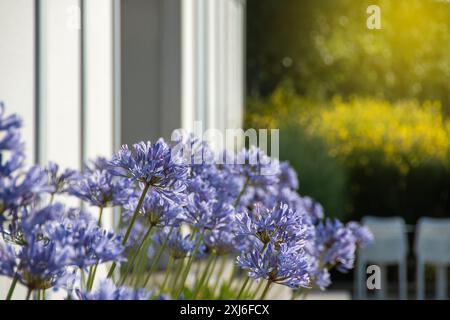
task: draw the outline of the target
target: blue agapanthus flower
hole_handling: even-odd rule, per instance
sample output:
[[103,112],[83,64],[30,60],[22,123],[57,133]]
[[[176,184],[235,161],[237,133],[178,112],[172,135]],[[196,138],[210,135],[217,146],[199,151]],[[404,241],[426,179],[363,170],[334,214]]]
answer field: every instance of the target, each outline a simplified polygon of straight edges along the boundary
[[19,131],[22,125],[21,119],[16,115],[5,116],[4,111],[4,106],[2,102],[0,102],[0,175],[1,179],[10,178],[13,172],[23,167],[25,158],[24,155],[24,144],[21,138]]
[[65,211],[64,204],[58,203],[51,204],[40,209],[35,210],[33,209],[21,209],[19,218],[21,218],[16,225],[16,230],[10,234],[14,234],[16,239],[19,239],[18,243],[22,245],[21,240],[25,244],[31,241],[36,238],[36,234],[42,237],[42,226],[45,224],[49,224],[59,220],[64,216]]
[[[148,222],[149,225],[158,227],[175,226],[179,225],[179,224],[183,218],[183,203],[175,202],[169,200],[163,197],[157,192],[152,190],[146,196],[139,210],[140,217]],[[124,216],[130,217],[135,210],[137,206],[139,198],[139,195],[135,194],[124,207],[125,209]]]
[[5,116],[5,108],[4,103],[0,101],[0,131],[3,131],[13,129],[17,129],[21,128],[22,124],[22,120],[21,119],[18,115],[14,114],[7,116]]
[[31,205],[37,201],[43,193],[49,193],[53,191],[53,189],[48,183],[46,172],[37,166],[32,166],[25,174],[19,175],[11,179],[0,179],[0,213],[7,211],[10,213],[15,214],[19,208]]
[[287,188],[291,189],[296,190],[299,188],[299,183],[297,174],[295,171],[287,161],[284,161],[279,164],[279,179],[278,186],[281,188]]
[[237,232],[238,238],[243,237],[248,239],[247,250],[240,254],[237,259],[238,265],[243,268],[249,270],[249,276],[258,279],[262,278],[275,283],[286,285],[293,288],[301,286],[305,287],[309,285],[309,265],[307,259],[307,253],[305,249],[306,242],[309,238],[309,227],[303,213],[292,210],[286,204],[281,204],[269,210],[263,210],[258,207],[251,212],[247,212],[237,215]]
[[184,216],[183,220],[187,223],[196,228],[211,230],[225,228],[233,221],[234,207],[228,203],[220,202],[216,199],[204,200],[200,198],[197,194],[192,194],[188,197],[188,201],[184,211]]
[[254,185],[266,186],[277,183],[279,180],[280,166],[278,161],[269,157],[260,149],[252,145],[249,149],[244,148],[243,150],[236,155],[233,162],[235,169],[247,179],[249,184]]
[[91,265],[112,261],[123,261],[124,248],[119,237],[98,227],[97,223],[86,212],[75,210],[66,210],[62,204],[56,203],[37,210],[22,210],[14,230],[10,228],[10,237],[14,244],[9,244],[1,250],[1,255],[7,262],[3,262],[1,267],[3,275],[11,276],[17,276],[19,281],[32,290],[37,289],[45,289],[55,286],[64,285],[70,267],[86,268]]
[[353,232],[338,220],[327,219],[316,226],[316,234],[315,245],[319,255],[321,257],[320,262],[323,266],[334,267],[343,272],[352,268],[354,263],[355,258],[356,242],[357,240]]
[[322,205],[310,197],[306,196],[300,198],[300,206],[309,214],[312,219],[316,222],[324,218],[324,211]]
[[76,293],[73,298],[77,298],[80,300],[149,300],[152,295],[152,291],[147,291],[143,289],[139,289],[137,290],[123,286],[116,286],[112,280],[107,279],[100,282],[99,286],[96,290],[89,292],[84,291],[80,290],[76,290]]
[[128,178],[146,185],[168,199],[172,199],[177,200],[186,188],[186,181],[189,171],[188,167],[180,162],[178,158],[180,155],[172,150],[169,145],[165,143],[163,139],[159,139],[155,144],[142,142],[133,145],[131,149],[126,145],[122,146],[121,150],[117,153],[109,163],[110,170],[111,174]]
[[292,288],[304,287],[308,287],[310,279],[309,277],[307,257],[304,252],[303,248],[297,244],[282,243],[278,246],[271,242],[265,246],[260,243],[257,244],[251,252],[242,254],[237,258],[237,262],[240,267],[249,270],[249,276],[255,279],[265,279],[271,282],[288,286]]
[[0,139],[0,150],[3,151],[8,151],[12,152],[20,150],[22,150],[24,145],[19,132],[17,130],[11,129],[6,131],[2,134],[2,135]]
[[50,194],[56,194],[66,192],[69,185],[76,175],[76,170],[67,169],[61,172],[60,171],[59,165],[53,162],[50,162],[45,169],[48,176],[48,183],[53,189]]
[[8,157],[4,156],[3,152],[0,152],[0,177],[5,178],[7,178],[11,176],[14,172],[23,167],[24,162],[25,158],[24,154],[20,151],[14,153]]
[[31,290],[40,289],[47,289],[54,286],[62,280],[67,270],[68,265],[70,265],[70,248],[59,248],[56,243],[42,238],[36,234],[27,236],[27,245],[15,246],[11,244],[0,244],[0,274],[9,277],[15,277],[23,284]]
[[301,212],[290,209],[286,204],[281,204],[270,209],[264,209],[258,206],[251,212],[244,211],[236,216],[237,228],[237,236],[251,236],[257,238],[262,244],[268,244],[269,242],[280,243],[293,241],[297,243],[304,243],[308,236],[308,226],[306,222],[306,217]]
[[364,247],[370,245],[374,242],[374,236],[373,234],[368,227],[360,225],[359,223],[355,222],[351,222],[347,223],[346,228],[350,230],[353,234],[359,247]]
[[77,213],[72,211],[70,215],[66,215],[54,222],[50,222],[45,225],[43,229],[43,236],[53,241],[61,248],[70,248],[70,264],[80,268],[84,268],[98,263],[113,262],[120,262],[125,260],[124,255],[125,248],[121,242],[121,237],[117,236],[111,231],[107,231],[98,226],[98,223],[89,216],[81,211]]
[[225,255],[238,252],[241,244],[235,236],[234,232],[231,228],[231,224],[229,228],[217,230],[212,230],[207,233],[204,238],[206,247],[208,252],[213,252],[217,255]]
[[128,180],[119,178],[120,179],[115,179],[110,173],[104,170],[95,170],[97,171],[83,173],[68,189],[69,194],[75,196],[91,205],[104,208],[113,206],[122,205],[127,202],[133,191]]
[[66,272],[68,267],[71,263],[70,257],[71,255],[71,248],[61,248],[55,242],[42,240],[40,240],[37,235],[28,237],[29,242],[18,250],[17,257],[20,262],[18,265],[18,269],[16,272],[19,276],[19,280],[30,289],[47,289],[53,287]]
[[[197,242],[198,238],[189,234],[183,235],[178,229],[170,231],[170,228],[164,228],[156,234],[153,238],[157,245],[161,245],[166,242],[166,247],[170,256],[174,259],[181,259],[192,255],[195,249]],[[204,243],[200,243],[199,247],[197,251],[197,256],[201,256],[205,250]]]
[[189,179],[187,185],[187,193],[190,194],[196,194],[200,199],[204,199],[204,200],[216,198],[218,197],[218,195],[215,188],[211,185],[211,182],[202,176],[196,174]]
[[0,275],[6,276],[9,277],[13,277],[15,274],[15,270],[17,266],[17,258],[13,246],[7,244],[1,243],[0,244]]

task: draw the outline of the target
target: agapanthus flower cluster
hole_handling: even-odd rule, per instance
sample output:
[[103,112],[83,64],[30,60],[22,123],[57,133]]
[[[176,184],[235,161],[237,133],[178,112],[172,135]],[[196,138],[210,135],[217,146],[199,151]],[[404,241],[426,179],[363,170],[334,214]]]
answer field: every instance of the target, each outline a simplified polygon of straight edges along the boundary
[[373,242],[373,235],[368,229],[352,221],[346,225],[335,219],[326,219],[324,220],[319,220],[315,226],[313,242],[310,243],[307,248],[309,258],[312,277],[316,285],[323,289],[331,284],[329,270],[335,268],[341,272],[346,272],[353,268],[355,257],[355,252],[358,247],[363,247],[369,245]]
[[[185,234],[184,236],[180,230],[170,230],[170,228],[164,228],[158,233],[154,236],[155,244],[160,246],[166,244],[167,251],[169,255],[174,259],[182,259],[191,256],[194,252],[198,238],[199,237],[193,237],[192,234]],[[197,251],[197,256],[202,256],[205,251],[205,247],[202,243]],[[154,251],[152,249],[152,254]]]
[[[346,271],[353,267],[356,249],[374,241],[370,231],[354,222],[344,224],[337,220],[325,219],[323,207],[311,198],[298,194],[299,182],[295,170],[287,163],[272,159],[257,147],[244,148],[236,154],[228,151],[215,152],[207,143],[192,136],[176,138],[174,145],[161,139],[154,142],[142,142],[129,146],[125,145],[110,159],[100,157],[86,164],[81,172],[68,169],[63,170],[55,163],[25,168],[23,145],[20,135],[21,120],[15,115],[6,116],[0,104],[0,231],[4,241],[0,243],[0,274],[13,280],[7,297],[12,298],[16,282],[25,285],[29,291],[41,293],[50,288],[62,288],[70,299],[91,300],[124,300],[161,299],[168,297],[199,298],[205,292],[216,293],[218,280],[222,277],[223,261],[233,261],[233,267],[243,269],[247,279],[242,288],[230,288],[241,293],[250,279],[267,283],[262,299],[272,283],[295,289],[316,287],[325,288],[331,283],[330,268]],[[101,215],[105,207],[118,207],[120,226],[117,234],[102,227]],[[70,208],[58,202],[60,193],[75,197],[100,211],[100,219],[94,219],[88,209]],[[163,281],[150,279],[153,274],[161,271],[161,257],[169,257]],[[108,269],[107,276],[96,282],[97,270],[100,264]],[[156,286],[153,290],[138,289],[149,286]],[[214,288],[209,278],[216,278]],[[192,284],[194,270],[196,283]]]
[[69,185],[74,178],[76,174],[76,170],[67,169],[61,172],[60,171],[59,165],[51,161],[45,169],[48,176],[48,183],[53,189],[49,194],[54,195],[60,193],[66,192]]
[[133,193],[133,188],[131,188],[131,183],[130,179],[114,176],[107,170],[108,166],[106,158],[99,157],[93,161],[86,164],[84,171],[72,182],[68,190],[69,194],[77,197],[93,206],[101,207],[102,208],[122,205],[126,204],[129,198]]
[[123,260],[122,254],[124,250],[119,238],[112,233],[101,229],[93,219],[85,213],[74,210],[66,210],[62,204],[56,203],[37,210],[23,211],[15,227],[14,233],[10,234],[9,242],[3,245],[1,250],[5,265],[0,270],[1,274],[7,276],[15,278],[31,290],[44,290],[57,285],[66,285],[60,281],[70,274],[70,268],[78,268],[83,270],[92,265],[112,261],[119,261]]
[[24,144],[20,136],[19,130],[22,125],[21,119],[16,115],[12,115],[6,116],[4,104],[0,100],[0,177],[7,177],[23,166],[24,159]]
[[131,149],[126,145],[122,146],[121,150],[115,155],[109,164],[109,169],[111,174],[131,179],[144,185],[149,187],[168,199],[176,201],[182,195],[186,187],[186,180],[188,176],[188,167],[180,162],[178,153],[172,151],[170,147],[162,138],[154,143],[148,142],[141,142],[133,145]]
[[[145,197],[142,204],[139,209],[139,213],[142,221],[152,226],[160,227],[162,228],[168,226],[177,226],[184,217],[183,202],[173,202],[162,196],[157,191],[150,191]],[[139,195],[136,193],[129,197],[126,205],[124,205],[124,214],[126,219],[132,216],[133,212],[136,210],[139,200]]]
[[308,235],[308,229],[304,222],[305,218],[302,213],[291,209],[285,204],[281,204],[271,209],[262,209],[258,207],[250,213],[245,212],[237,216],[238,232],[238,236],[250,238],[248,250],[237,257],[238,265],[245,269],[249,269],[249,276],[258,279],[262,278],[274,283],[284,284],[292,287],[309,286],[309,277],[307,265],[306,254],[304,248]]

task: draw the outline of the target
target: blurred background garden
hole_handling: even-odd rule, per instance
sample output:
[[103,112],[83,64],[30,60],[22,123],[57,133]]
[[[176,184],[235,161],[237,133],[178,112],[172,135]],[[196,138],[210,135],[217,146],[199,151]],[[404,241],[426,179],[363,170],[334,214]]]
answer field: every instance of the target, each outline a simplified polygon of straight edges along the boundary
[[[417,0],[378,1],[330,0],[249,0],[247,4],[247,77],[248,96],[246,114],[246,127],[280,128],[280,157],[291,162],[299,174],[301,192],[312,196],[319,201],[330,215],[346,219],[356,219],[368,214],[381,216],[402,215],[408,223],[415,223],[419,216],[446,217],[450,211],[450,134],[450,3],[443,1]],[[366,8],[371,4],[378,4],[381,9],[382,30],[368,30]]]
[[[359,220],[364,216],[401,216],[412,229],[420,217],[450,217],[450,3],[446,1],[424,0],[338,0],[247,0],[247,66],[246,70],[247,84],[246,124],[247,128],[280,128],[280,158],[290,161],[299,174],[300,193],[310,195],[323,205],[328,215],[347,220]],[[381,17],[381,29],[370,30],[365,23],[370,15],[366,11],[369,5],[379,5]],[[415,277],[412,269],[408,274],[410,279]],[[410,245],[414,238],[410,235]]]

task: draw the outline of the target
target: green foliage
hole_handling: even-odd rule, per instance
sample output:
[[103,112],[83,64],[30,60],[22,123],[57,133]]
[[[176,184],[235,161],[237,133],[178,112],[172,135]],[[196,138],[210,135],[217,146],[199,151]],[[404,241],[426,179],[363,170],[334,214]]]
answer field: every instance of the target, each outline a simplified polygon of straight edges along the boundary
[[[329,99],[338,94],[345,98],[353,94],[383,98],[393,101],[400,99],[439,100],[448,114],[450,110],[450,3],[446,1],[421,0],[247,0],[247,87],[251,96],[268,96],[282,83],[287,81],[292,83],[297,93],[306,96],[323,99]],[[370,30],[366,28],[367,6],[374,4],[380,5],[382,26],[382,30]]]
[[327,214],[332,217],[336,217],[342,219],[348,218],[344,214],[349,211],[347,170],[339,160],[328,155],[327,148],[324,142],[319,138],[309,136],[301,127],[288,124],[280,128],[280,158],[288,160],[297,171],[300,183],[299,194],[310,196],[322,204]]
[[327,213],[335,216],[354,219],[364,215],[403,215],[409,223],[414,223],[421,215],[444,216],[450,211],[450,168],[449,164],[450,144],[450,121],[442,115],[438,104],[429,102],[421,104],[414,100],[392,103],[381,99],[353,97],[347,100],[337,99],[324,103],[297,95],[291,86],[277,88],[272,95],[265,99],[249,98],[247,118],[247,127],[258,128],[280,128],[280,159],[289,161],[298,172],[300,183],[300,193],[310,195],[322,203]]

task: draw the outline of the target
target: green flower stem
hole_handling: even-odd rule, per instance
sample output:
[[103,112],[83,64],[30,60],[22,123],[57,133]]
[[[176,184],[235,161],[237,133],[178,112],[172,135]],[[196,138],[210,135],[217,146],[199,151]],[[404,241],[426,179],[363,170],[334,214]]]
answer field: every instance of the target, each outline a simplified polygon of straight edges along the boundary
[[177,286],[176,285],[184,267],[184,258],[178,260],[181,260],[178,262],[175,275],[171,281],[171,287],[173,288],[172,293],[172,295],[175,295]]
[[153,229],[154,230],[153,225],[150,225],[148,229],[138,247],[133,253],[131,260],[127,263],[127,267],[125,272],[123,276],[122,275],[122,280],[120,281],[120,285],[124,284],[126,279],[130,273],[132,269],[136,259],[139,253],[144,245],[145,244],[152,233]]
[[202,275],[200,279],[200,281],[198,281],[193,293],[193,298],[196,299],[198,294],[204,283],[208,275],[213,262],[215,258],[215,256],[214,254],[210,254],[210,257],[209,255],[208,260]]
[[26,300],[29,300],[31,296],[32,290],[28,288],[27,295],[26,296]]
[[[135,210],[134,211],[133,215],[124,237],[122,241],[122,245],[125,245],[131,233],[133,227],[138,215],[139,215],[139,211],[141,208],[146,195],[150,187],[150,183],[146,183],[144,188],[142,192]],[[114,262],[109,270],[107,278],[111,278],[118,263]]]
[[268,280],[263,292],[260,298],[260,300],[264,300],[269,290],[272,283],[272,281]]
[[235,264],[233,262],[232,267],[232,268],[229,281],[228,280],[229,286],[230,288],[233,284],[236,278],[235,276],[237,272],[237,268]]
[[146,278],[144,283],[144,287],[147,286],[151,276],[156,269],[158,265],[163,252],[166,247],[168,241],[171,234],[173,230],[173,227],[171,227],[169,232],[166,237],[163,243],[158,250],[156,257],[153,261],[151,267],[151,268]]
[[98,226],[101,227],[102,225],[102,220],[103,210],[103,206],[101,206],[99,207],[99,211]]
[[216,292],[219,285],[221,276],[224,272],[227,261],[227,256],[223,256],[222,259],[221,263],[219,267],[218,274],[216,281],[213,288],[213,293],[215,293]]
[[8,291],[7,295],[6,300],[11,300],[12,296],[16,286],[19,279],[18,275],[15,275]]
[[[95,265],[96,266],[92,266],[89,268],[89,272],[87,280],[87,285],[86,283],[87,290],[91,290],[94,282],[95,276],[97,269],[98,265],[98,261]],[[97,223],[100,228],[102,224],[102,221],[103,209],[103,206],[100,206],[99,209],[99,216],[98,221]]]
[[196,245],[194,251],[189,259],[185,269],[182,276],[180,284],[178,288],[176,296],[173,298],[178,298],[184,289],[185,283],[189,274],[190,269],[195,258],[197,254],[200,244],[203,239],[205,231],[204,229],[196,243]]
[[236,298],[236,300],[239,300],[241,296],[249,282],[250,278],[250,277],[247,276],[246,279],[241,287],[239,292]]
[[261,280],[258,285],[253,294],[251,298],[252,300],[255,299],[258,294],[261,290],[263,286],[264,282],[264,281]]
[[208,274],[204,283],[204,287],[208,287],[210,279],[212,275],[213,274],[217,264],[218,259],[217,257],[217,255],[213,261],[212,266],[211,266],[209,274]]
[[87,285],[85,273],[83,269],[84,268],[80,268],[81,283],[82,287],[86,282]]
[[165,275],[163,282],[160,288],[160,294],[162,294],[165,288],[167,282],[171,273],[174,261],[173,257],[170,256],[169,259],[168,263],[166,268]]
[[88,291],[92,290],[96,274],[98,268],[98,264],[97,262],[93,268],[92,273],[92,274],[89,279],[89,276],[88,278],[88,282],[87,289]]
[[151,236],[144,245],[144,246],[139,255],[138,258],[136,265],[137,267],[136,272],[136,276],[134,280],[134,288],[136,288],[137,289],[139,285],[143,283],[146,273],[147,269],[148,253],[148,248],[151,246],[152,240]]

